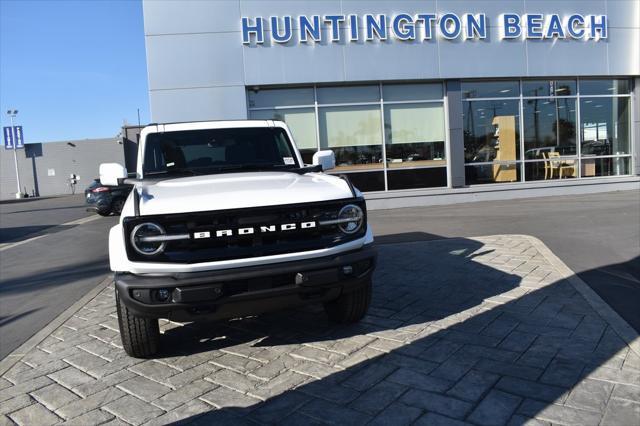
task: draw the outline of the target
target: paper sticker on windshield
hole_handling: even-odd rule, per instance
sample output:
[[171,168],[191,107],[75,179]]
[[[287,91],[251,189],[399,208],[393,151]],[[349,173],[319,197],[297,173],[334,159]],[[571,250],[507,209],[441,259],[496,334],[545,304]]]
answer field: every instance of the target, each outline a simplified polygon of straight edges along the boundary
[[284,164],[287,165],[294,165],[295,163],[294,158],[292,157],[283,157]]

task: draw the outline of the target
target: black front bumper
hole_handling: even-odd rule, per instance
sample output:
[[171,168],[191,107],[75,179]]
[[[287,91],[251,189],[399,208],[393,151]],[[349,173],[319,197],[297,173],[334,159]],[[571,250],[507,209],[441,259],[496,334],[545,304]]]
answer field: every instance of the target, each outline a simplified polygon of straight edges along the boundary
[[[329,257],[250,267],[192,273],[181,273],[158,276],[138,275],[123,273],[115,273],[115,283],[121,302],[137,316],[154,318],[166,318],[182,322],[221,319],[251,315],[311,303],[328,301],[339,297],[341,293],[355,290],[368,283],[375,267],[376,251],[369,245],[361,249]],[[170,295],[166,300],[162,300],[162,293]]]

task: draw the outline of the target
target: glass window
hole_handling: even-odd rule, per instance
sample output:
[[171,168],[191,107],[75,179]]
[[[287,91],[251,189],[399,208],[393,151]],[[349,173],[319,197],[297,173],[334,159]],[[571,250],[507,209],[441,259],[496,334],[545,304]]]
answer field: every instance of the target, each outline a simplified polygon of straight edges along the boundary
[[519,142],[519,100],[495,100],[493,101],[473,101],[465,102],[463,107],[465,163],[500,161],[517,161],[520,157]]
[[292,89],[270,89],[254,91],[255,90],[248,90],[248,96],[249,108],[257,108],[279,106],[291,106],[314,105],[314,97],[313,88],[294,88]]
[[507,97],[518,97],[520,92],[519,87],[519,81],[492,81],[490,82],[462,82],[461,87],[463,98],[484,98]]
[[431,187],[443,187],[447,185],[447,178],[446,167],[435,167],[431,168],[412,168],[388,170],[387,175],[389,190],[408,189],[415,189]]
[[268,119],[279,120],[285,122],[291,131],[292,135],[305,163],[310,164],[312,159],[313,154],[317,151],[316,132],[316,124],[314,108],[294,108],[292,109],[278,109],[258,110],[250,111],[250,117],[253,119]]
[[476,167],[466,167],[467,184],[482,183],[512,182],[520,180],[520,170],[515,161],[520,160],[519,131],[519,100],[497,100],[493,101],[468,101],[463,104],[463,111],[465,163],[494,163]]
[[540,155],[543,160],[539,161],[525,163],[525,180],[531,181],[536,180],[543,180],[576,178],[578,171],[578,163],[577,158],[571,158],[563,157],[558,151],[545,151],[543,150]]
[[378,102],[380,99],[380,90],[378,85],[372,85],[368,86],[336,87],[325,87],[317,88],[317,96],[319,104],[359,103],[370,102]]
[[443,89],[442,84],[438,83],[434,84],[407,84],[383,85],[383,98],[385,102],[390,101],[439,100],[443,98]]
[[580,102],[581,112],[581,137],[582,143],[581,150],[582,154],[607,155],[626,154],[630,153],[630,99],[627,97],[613,98],[582,98]]
[[474,164],[465,165],[465,181],[467,185],[497,183],[503,183],[516,182],[521,180],[520,163],[498,162],[494,162],[493,164],[473,165]]
[[[442,103],[398,104],[385,105],[384,109],[386,152],[387,165],[389,169],[410,168],[443,167],[445,180],[442,184],[441,173],[434,174],[426,171],[394,174],[393,178],[389,174],[388,179],[393,179],[393,184],[389,183],[389,188],[397,189],[442,186],[446,186],[446,163],[444,117],[444,108]],[[435,177],[433,181],[429,180]]]
[[380,171],[346,173],[336,172],[336,174],[346,174],[353,185],[359,190],[364,192],[379,191],[385,191],[384,177],[384,173],[381,169]]
[[592,155],[587,154],[582,156],[581,165],[581,177],[588,177],[613,176],[630,174],[630,157],[618,157],[598,158]]
[[382,157],[381,116],[379,106],[344,106],[342,107],[325,107],[319,108],[320,145],[322,149],[332,149],[336,157],[336,171],[356,171],[376,169],[382,168]]
[[208,174],[231,170],[241,170],[245,168],[270,170],[279,168],[296,167],[296,164],[291,164],[295,158],[286,133],[282,128],[237,128],[172,131],[161,133],[153,133],[148,136],[145,145],[144,174],[179,174],[183,175]]
[[630,89],[629,80],[625,79],[582,79],[580,82],[580,96],[589,95],[606,95],[625,94],[629,94]]
[[524,118],[524,131],[525,159],[529,160],[536,159],[543,159],[542,154],[548,152],[557,152],[563,156],[576,155],[576,116],[575,99],[565,98],[544,98],[542,99],[530,99],[524,100],[523,110]]
[[525,80],[522,84],[523,96],[527,97],[529,96],[533,97],[540,96],[571,96],[577,94],[577,86],[575,80]]

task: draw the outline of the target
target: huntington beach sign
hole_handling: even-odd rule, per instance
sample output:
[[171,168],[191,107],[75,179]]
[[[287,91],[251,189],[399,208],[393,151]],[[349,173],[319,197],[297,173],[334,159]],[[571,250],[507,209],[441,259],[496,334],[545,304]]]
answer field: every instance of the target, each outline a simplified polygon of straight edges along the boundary
[[[482,40],[488,38],[489,20],[484,13],[458,15],[454,13],[435,14],[431,13],[417,14],[400,13],[393,15],[380,14],[348,15],[315,15],[257,17],[241,17],[242,43],[246,45],[254,44],[317,43],[363,42],[382,41],[393,39],[401,41],[427,41],[437,38],[447,40]],[[607,38],[608,22],[606,15],[588,15],[574,14],[563,16],[556,14],[524,14],[504,13],[497,17],[496,25],[501,40],[548,39],[567,39],[596,41]]]

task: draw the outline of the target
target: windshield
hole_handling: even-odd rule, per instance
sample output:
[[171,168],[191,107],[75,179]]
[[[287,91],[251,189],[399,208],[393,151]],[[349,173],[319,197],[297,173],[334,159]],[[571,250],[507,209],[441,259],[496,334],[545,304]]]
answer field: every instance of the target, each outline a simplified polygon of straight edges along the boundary
[[254,128],[231,128],[176,131],[149,134],[146,139],[143,171],[144,175],[163,174],[179,174],[192,175],[218,173],[224,171],[265,170],[294,168],[298,167],[293,148],[284,129],[278,128],[258,127]]

